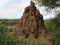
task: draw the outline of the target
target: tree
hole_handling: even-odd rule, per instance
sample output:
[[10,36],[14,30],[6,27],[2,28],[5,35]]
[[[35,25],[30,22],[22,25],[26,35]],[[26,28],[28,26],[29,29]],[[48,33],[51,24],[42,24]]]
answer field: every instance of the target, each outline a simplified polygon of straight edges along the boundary
[[60,0],[33,0],[35,1],[40,5],[44,6],[53,7],[59,7],[60,5],[59,3],[58,5],[58,1]]
[[[47,12],[51,12],[51,11],[53,8],[55,12],[57,12],[57,9],[60,8],[60,6],[59,2],[60,0],[33,0],[34,1],[35,1],[38,6],[44,6]],[[58,13],[54,13],[56,14]],[[59,14],[59,11],[58,12]]]

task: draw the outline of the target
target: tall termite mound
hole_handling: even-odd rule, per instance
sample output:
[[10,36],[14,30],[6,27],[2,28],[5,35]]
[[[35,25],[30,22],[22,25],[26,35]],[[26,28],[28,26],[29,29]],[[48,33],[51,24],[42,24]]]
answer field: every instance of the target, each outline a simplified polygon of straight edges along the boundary
[[28,37],[31,33],[35,39],[36,38],[40,37],[41,34],[44,35],[46,34],[46,29],[44,25],[44,22],[43,17],[40,13],[38,9],[36,8],[35,3],[31,1],[30,4],[30,6],[26,7],[22,17],[21,18],[18,22],[14,30],[14,35],[23,36],[21,37],[28,38]]

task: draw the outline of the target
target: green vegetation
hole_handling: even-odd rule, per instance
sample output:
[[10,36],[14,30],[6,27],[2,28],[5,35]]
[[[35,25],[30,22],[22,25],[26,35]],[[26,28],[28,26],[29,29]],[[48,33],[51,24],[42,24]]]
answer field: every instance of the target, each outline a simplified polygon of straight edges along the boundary
[[[29,45],[30,43],[30,42],[34,45],[46,45],[48,44],[44,41],[38,41],[34,40],[32,36],[31,35],[28,39],[20,38],[21,37],[16,38],[12,35],[12,31],[15,26],[17,22],[17,20],[0,20],[0,45]],[[51,34],[52,32],[52,37],[54,37],[50,40],[52,43],[52,45],[60,45],[60,14],[59,14],[55,17],[57,18],[46,20],[45,21],[45,25],[47,29],[47,32],[48,30]],[[31,41],[32,39],[32,43]]]
[[[60,43],[60,13],[56,16],[56,18],[45,21],[45,24],[48,31],[52,33],[53,38],[52,41],[53,43],[56,43],[56,45],[57,45],[57,43]],[[54,45],[55,45],[55,44]]]
[[35,1],[38,5],[45,6],[52,8],[59,7],[60,5],[60,4],[56,4],[58,3],[56,2],[60,0],[32,0]]
[[12,20],[0,20],[0,45],[11,45],[12,43],[15,44],[15,39],[11,34],[12,30],[14,27],[16,23],[15,19],[14,21]]

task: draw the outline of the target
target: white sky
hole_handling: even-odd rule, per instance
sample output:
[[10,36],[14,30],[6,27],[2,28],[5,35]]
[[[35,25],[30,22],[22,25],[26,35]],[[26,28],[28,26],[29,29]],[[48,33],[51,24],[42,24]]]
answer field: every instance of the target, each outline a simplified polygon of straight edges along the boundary
[[[0,19],[16,19],[21,18],[21,17],[23,14],[24,8],[29,5],[30,1],[31,0],[0,0]],[[39,8],[41,7],[38,8],[41,14],[43,15],[44,19],[47,19],[55,17],[54,16],[54,12],[47,13],[44,8],[44,7]]]

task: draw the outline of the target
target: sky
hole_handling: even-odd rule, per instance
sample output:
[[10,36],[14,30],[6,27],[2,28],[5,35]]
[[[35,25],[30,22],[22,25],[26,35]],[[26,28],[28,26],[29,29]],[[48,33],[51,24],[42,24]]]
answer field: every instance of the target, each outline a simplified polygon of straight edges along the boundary
[[[0,0],[0,19],[17,19],[22,18],[20,17],[24,15],[23,14],[25,7],[26,7],[30,4],[30,0]],[[37,8],[37,10],[38,8],[41,14],[42,14],[44,19],[54,18],[56,16],[54,14],[56,13],[53,11],[49,13],[47,13],[47,10],[46,12],[44,7],[40,7],[36,6]]]

